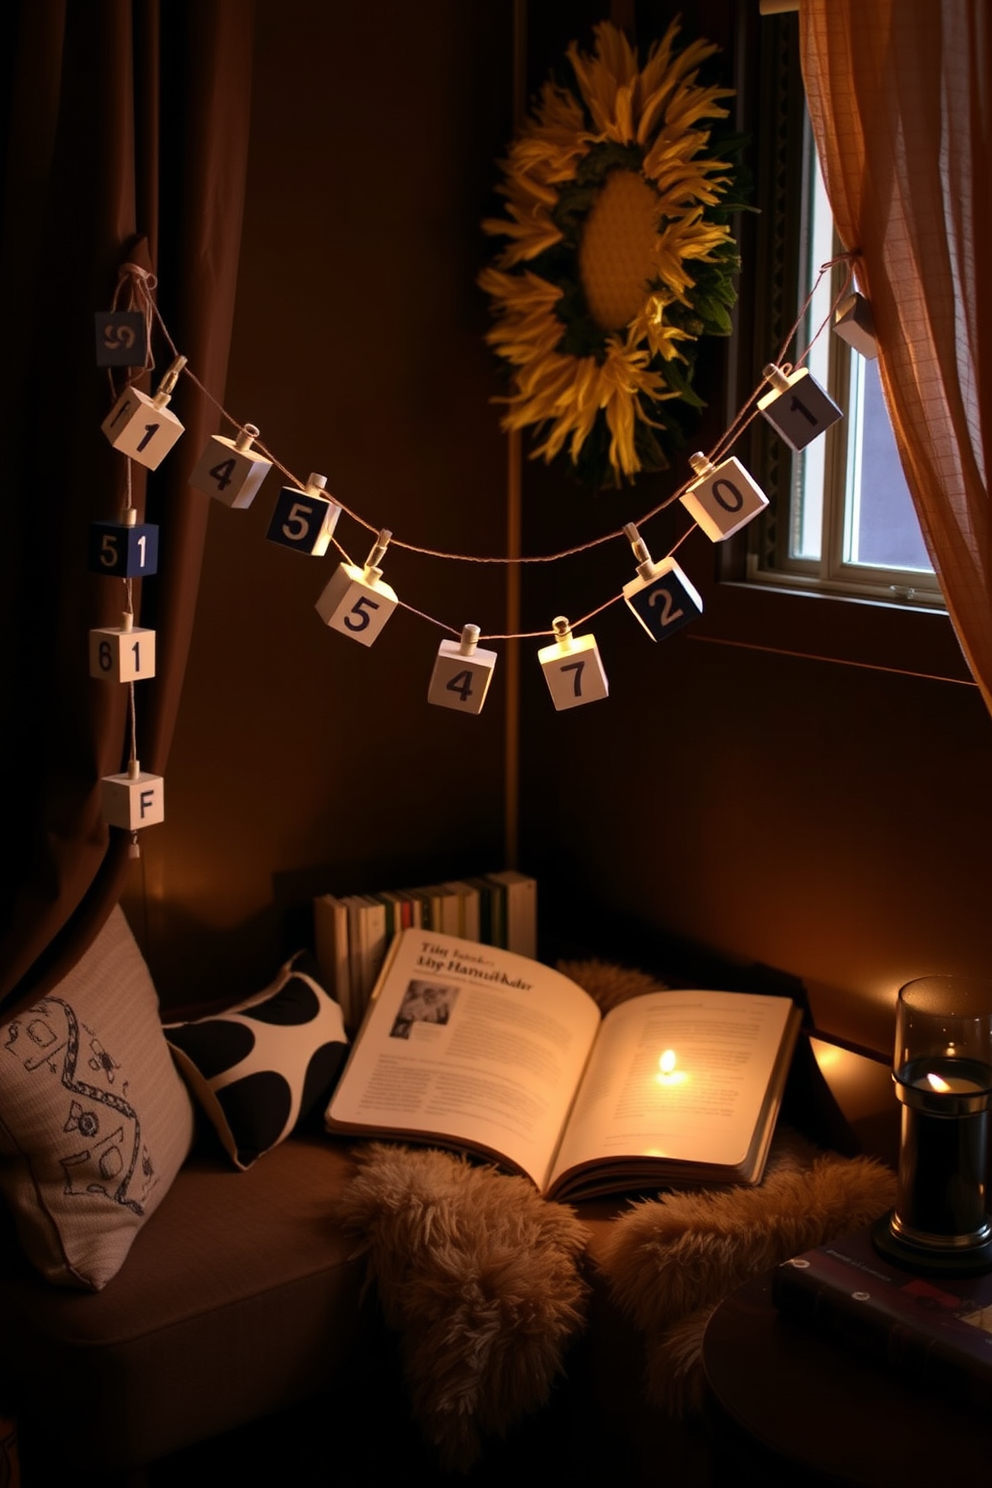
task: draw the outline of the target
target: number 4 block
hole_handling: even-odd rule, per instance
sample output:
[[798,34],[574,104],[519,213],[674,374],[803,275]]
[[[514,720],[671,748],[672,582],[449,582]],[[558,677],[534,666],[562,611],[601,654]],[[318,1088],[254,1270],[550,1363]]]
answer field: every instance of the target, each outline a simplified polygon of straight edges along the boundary
[[443,640],[440,644],[428,690],[428,702],[472,714],[481,712],[492,677],[497,657],[496,652],[476,647],[480,627],[466,625],[459,641]]
[[554,622],[557,639],[553,644],[539,650],[538,657],[556,709],[560,711],[607,697],[609,688],[594,636],[573,637],[567,619],[558,616]]
[[235,509],[245,509],[249,507],[272,466],[272,462],[251,450],[252,441],[260,434],[258,428],[248,423],[234,440],[218,435],[211,437],[190,477],[190,484],[197,490]]

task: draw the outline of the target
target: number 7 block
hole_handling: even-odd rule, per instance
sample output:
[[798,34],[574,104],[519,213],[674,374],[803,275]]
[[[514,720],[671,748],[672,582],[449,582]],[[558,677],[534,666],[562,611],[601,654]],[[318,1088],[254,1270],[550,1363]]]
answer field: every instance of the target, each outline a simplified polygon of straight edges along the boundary
[[556,617],[553,623],[557,638],[553,644],[538,650],[538,657],[556,709],[560,711],[607,697],[609,688],[596,643],[592,634],[574,638],[566,617]]

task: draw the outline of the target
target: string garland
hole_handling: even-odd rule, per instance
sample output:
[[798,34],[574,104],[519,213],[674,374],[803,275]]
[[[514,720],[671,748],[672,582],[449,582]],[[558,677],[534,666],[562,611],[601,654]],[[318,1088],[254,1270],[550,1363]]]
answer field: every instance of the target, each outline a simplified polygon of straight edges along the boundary
[[[188,378],[235,432],[235,439],[213,435],[191,475],[191,484],[229,505],[248,506],[272,467],[290,482],[280,493],[267,537],[318,557],[333,546],[342,560],[315,606],[325,624],[369,646],[397,606],[454,638],[441,640],[427,701],[474,714],[481,710],[498,655],[478,642],[552,639],[537,653],[557,710],[608,696],[608,684],[593,636],[573,633],[622,599],[653,640],[663,639],[702,612],[702,601],[674,557],[698,526],[715,542],[730,536],[767,505],[767,498],[730,450],[761,412],[796,450],[801,448],[842,414],[804,368],[809,353],[849,295],[857,252],[847,252],[824,263],[777,355],[711,451],[691,456],[692,475],[638,518],[581,543],[548,553],[510,556],[457,553],[423,545],[374,526],[357,511],[325,493],[325,477],[313,473],[305,483],[261,440],[257,427],[237,420],[201,381],[177,347],[155,301],[156,276],[132,262],[122,265],[110,311],[97,314],[98,361],[107,364],[112,403],[101,429],[126,459],[122,521],[91,524],[90,568],[124,579],[123,626],[90,631],[90,675],[128,684],[129,746],[126,773],[103,778],[105,818],[131,832],[130,853],[138,856],[137,829],[164,819],[163,780],[141,772],[138,760],[136,682],[154,675],[154,632],[134,627],[133,578],[151,576],[157,569],[158,527],[138,522],[133,495],[132,460],[154,470],[184,432],[167,405],[180,377]],[[518,567],[557,563],[620,538],[630,541],[637,577],[573,621],[557,615],[550,629],[483,633],[477,625],[455,626],[399,598],[382,577],[381,562],[389,547],[441,561]],[[829,311],[793,365],[784,360],[822,280],[840,264],[847,269]],[[651,558],[640,529],[678,500],[690,522],[660,561]],[[365,564],[356,564],[335,532],[342,513],[376,539]],[[153,330],[157,327],[173,359],[153,397],[135,388],[135,381],[154,369]],[[127,368],[121,391],[117,391],[114,368]]]

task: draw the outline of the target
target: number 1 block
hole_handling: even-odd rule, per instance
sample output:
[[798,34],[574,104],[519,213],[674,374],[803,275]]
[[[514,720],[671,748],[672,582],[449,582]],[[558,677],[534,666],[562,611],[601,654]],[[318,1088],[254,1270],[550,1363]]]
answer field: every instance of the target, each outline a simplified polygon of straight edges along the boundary
[[160,401],[160,393],[154,399],[132,386],[122,394],[101,425],[102,430],[115,449],[153,471],[182,435],[184,427],[177,417]]
[[712,542],[722,541],[738,531],[760,513],[768,504],[768,499],[737,458],[730,458],[708,470],[683,493],[679,500]]
[[758,400],[758,408],[791,448],[799,452],[843,416],[841,410],[804,367],[787,376],[777,368],[766,368],[765,373],[774,383],[773,389]]
[[380,579],[366,576],[366,571],[356,565],[341,563],[317,601],[316,609],[325,624],[366,646],[373,644],[396,608],[398,600],[392,588]]
[[145,577],[155,574],[157,570],[159,527],[155,524],[140,523],[98,522],[90,525],[89,536],[88,567],[90,571],[114,577]]
[[128,628],[93,628],[89,633],[89,668],[91,677],[117,683],[126,683],[148,679],[155,676],[156,655],[155,650],[156,633],[152,629],[136,627]]
[[703,609],[701,597],[674,559],[669,557],[652,567],[653,572],[633,579],[623,587],[623,595],[630,609],[653,640],[664,639],[698,617]]
[[590,635],[575,637],[570,636],[538,650],[538,657],[556,709],[560,711],[607,697],[609,688],[594,636]]
[[488,690],[497,658],[497,652],[476,647],[477,627],[465,627],[461,640],[443,640],[440,644],[428,691],[428,702],[472,714],[481,712]]
[[134,775],[129,772],[101,778],[101,803],[104,820],[110,825],[132,830],[161,823],[164,819],[164,778],[138,770]]

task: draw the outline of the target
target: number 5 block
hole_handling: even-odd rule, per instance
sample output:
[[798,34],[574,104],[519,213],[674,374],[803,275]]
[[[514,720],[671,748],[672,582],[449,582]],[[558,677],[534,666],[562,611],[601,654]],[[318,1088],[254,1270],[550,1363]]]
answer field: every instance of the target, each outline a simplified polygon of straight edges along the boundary
[[96,628],[89,631],[89,668],[91,677],[117,683],[126,683],[148,679],[155,676],[155,631],[147,628],[133,627],[126,623],[122,628]]
[[244,509],[249,507],[272,466],[271,461],[251,450],[252,441],[260,434],[258,428],[248,423],[234,440],[218,435],[211,437],[190,477],[190,484],[197,490],[222,502],[231,508]]
[[368,570],[351,564],[341,563],[315,605],[324,624],[368,647],[373,644],[396,608],[398,600],[392,588]]
[[594,637],[590,635],[573,637],[567,619],[558,616],[553,623],[557,637],[555,643],[539,650],[538,657],[556,709],[560,711],[608,697],[608,684]]
[[681,502],[712,542],[722,541],[738,531],[768,506],[768,499],[737,458],[729,458],[714,467],[702,453],[690,456],[690,462],[700,477],[680,497]]
[[91,571],[114,577],[145,577],[157,573],[159,528],[157,524],[126,522],[92,522],[89,531],[88,567]]
[[269,540],[297,551],[318,557],[326,553],[342,508],[321,493],[327,479],[323,475],[311,474],[305,490],[294,487],[281,487],[274,512],[266,535]]
[[476,647],[480,627],[468,625],[463,628],[460,640],[443,640],[440,644],[428,691],[428,702],[472,714],[481,712],[492,677],[497,657],[496,652]]
[[132,830],[160,823],[164,820],[164,777],[142,772],[137,761],[133,761],[128,772],[101,778],[101,802],[104,820],[110,825]]

